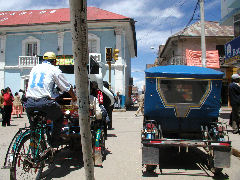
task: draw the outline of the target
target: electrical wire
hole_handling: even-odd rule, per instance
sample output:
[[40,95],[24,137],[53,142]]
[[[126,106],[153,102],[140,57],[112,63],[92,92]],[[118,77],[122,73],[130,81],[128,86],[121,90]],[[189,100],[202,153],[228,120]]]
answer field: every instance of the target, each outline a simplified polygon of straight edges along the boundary
[[199,8],[199,0],[197,2],[192,16],[187,24],[184,29],[189,26],[192,21],[196,19],[194,19],[195,15],[195,14]]

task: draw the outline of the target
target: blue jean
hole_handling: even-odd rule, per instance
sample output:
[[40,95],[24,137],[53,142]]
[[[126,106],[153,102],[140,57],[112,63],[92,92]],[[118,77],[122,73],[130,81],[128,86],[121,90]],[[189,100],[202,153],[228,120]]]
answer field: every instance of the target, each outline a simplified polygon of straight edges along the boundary
[[60,108],[60,106],[56,101],[46,97],[38,99],[28,98],[26,103],[25,105],[28,118],[30,122],[30,126],[32,126],[33,125],[31,121],[30,117],[33,112],[37,110],[46,114],[47,119],[49,119],[53,121],[53,125],[52,138],[56,138],[61,134],[61,130],[63,126],[64,115],[63,114]]

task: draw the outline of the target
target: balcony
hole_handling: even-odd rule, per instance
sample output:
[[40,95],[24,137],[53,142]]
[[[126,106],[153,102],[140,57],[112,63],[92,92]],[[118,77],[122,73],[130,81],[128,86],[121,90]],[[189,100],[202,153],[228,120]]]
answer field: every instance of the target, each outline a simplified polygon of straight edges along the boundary
[[[19,56],[19,68],[31,68],[37,65],[38,63],[39,65],[39,59],[42,57],[40,56],[41,57],[37,56]],[[101,53],[89,53],[89,59],[92,58],[96,61],[99,62],[101,62]]]
[[27,68],[37,66],[35,65],[39,64],[39,57],[35,56],[19,56],[19,67],[22,68]]
[[175,57],[171,57],[170,62],[170,64],[175,65],[186,65],[186,61],[185,57],[181,56],[173,56]]
[[[167,60],[165,58],[165,60],[163,59],[161,60],[160,65],[187,65],[186,58],[182,56],[175,56],[173,57],[172,57]],[[219,59],[219,63],[221,67],[226,66],[225,63],[225,58],[224,56],[220,56]]]

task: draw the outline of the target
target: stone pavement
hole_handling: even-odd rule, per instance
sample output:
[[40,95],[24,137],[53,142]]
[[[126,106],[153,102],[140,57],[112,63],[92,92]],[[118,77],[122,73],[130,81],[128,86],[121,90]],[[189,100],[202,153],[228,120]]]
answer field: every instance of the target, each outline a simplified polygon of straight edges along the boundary
[[[107,153],[106,159],[103,163],[103,167],[96,168],[94,169],[96,177],[100,180],[104,180],[113,179],[117,180],[128,179],[159,179],[159,177],[142,177],[141,154],[141,144],[140,142],[142,123],[143,116],[134,117],[134,113],[137,111],[132,109],[131,111],[121,112],[118,111],[113,113],[114,120],[113,125],[114,129],[109,131],[108,141],[106,141]],[[84,172],[83,163],[78,158],[79,155],[75,156],[71,156],[68,151],[63,151],[56,159],[55,165],[49,169],[48,179],[84,179]],[[23,118],[17,118],[13,116],[10,127],[0,127],[0,134],[1,138],[0,143],[0,166],[2,167],[7,149],[11,139],[20,127],[28,126],[28,121],[26,116],[24,113]],[[183,166],[179,166],[182,168],[165,168],[165,176],[161,176],[161,179],[179,179],[213,179],[208,174],[204,174],[202,170],[198,168],[188,171],[183,170]],[[229,179],[239,179],[239,159],[233,156],[232,157],[230,169],[225,168],[224,173],[229,174]],[[233,155],[237,156],[240,149],[239,135],[230,133],[231,128],[228,126],[229,133],[229,137],[232,142],[233,150]],[[223,123],[228,124],[231,109],[225,108],[221,108],[221,119]],[[9,179],[9,170],[5,169],[0,169],[1,179]],[[171,176],[167,172],[178,172],[182,175],[177,175],[175,174]],[[191,173],[195,176],[183,176],[182,173]],[[179,158],[179,165],[185,159]],[[191,169],[195,164],[190,164]],[[233,178],[232,172],[237,178]]]

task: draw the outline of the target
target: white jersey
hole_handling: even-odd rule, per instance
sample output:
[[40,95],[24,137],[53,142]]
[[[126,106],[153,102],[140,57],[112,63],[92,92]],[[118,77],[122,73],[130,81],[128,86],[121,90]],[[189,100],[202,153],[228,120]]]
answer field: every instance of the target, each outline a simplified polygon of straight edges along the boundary
[[66,79],[59,68],[55,66],[54,66],[47,62],[43,62],[43,63],[38,65],[34,67],[33,68],[30,73],[30,77],[28,87],[26,94],[26,97],[38,98],[47,97],[45,96],[52,97],[53,97],[53,89],[55,85],[56,84],[61,90],[62,91],[69,91],[71,87],[71,86]]

